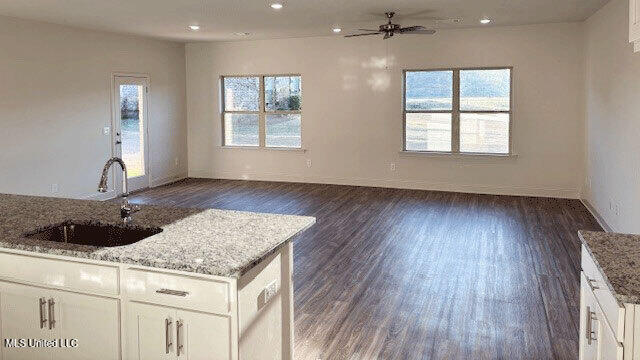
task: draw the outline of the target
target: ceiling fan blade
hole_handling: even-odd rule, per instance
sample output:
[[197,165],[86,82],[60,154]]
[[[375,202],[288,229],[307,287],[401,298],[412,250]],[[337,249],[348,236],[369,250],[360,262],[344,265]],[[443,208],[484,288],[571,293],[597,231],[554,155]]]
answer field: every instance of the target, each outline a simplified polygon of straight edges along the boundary
[[392,35],[392,33],[388,32],[386,32],[383,38],[383,39],[387,39],[391,37]]
[[377,35],[381,33],[377,32],[374,32],[376,33],[370,33],[356,34],[346,35],[343,37],[355,37],[362,36],[373,35]]
[[425,29],[423,30],[406,31],[401,33],[408,34],[423,34],[432,35],[436,33],[436,30],[430,29]]
[[422,26],[408,26],[410,27],[406,27],[399,29],[400,34],[401,33],[408,32],[420,30],[426,30],[426,28]]
[[379,32],[379,29],[358,29],[356,30],[362,31],[377,32]]

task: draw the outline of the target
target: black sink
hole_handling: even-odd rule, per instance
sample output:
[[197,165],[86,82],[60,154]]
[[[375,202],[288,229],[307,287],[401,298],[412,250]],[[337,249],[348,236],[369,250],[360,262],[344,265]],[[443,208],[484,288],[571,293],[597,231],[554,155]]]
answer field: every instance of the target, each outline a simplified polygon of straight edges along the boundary
[[68,243],[101,247],[110,247],[128,245],[162,232],[161,228],[148,228],[87,223],[82,223],[69,221],[49,228],[26,234],[25,237],[35,239],[63,243]]

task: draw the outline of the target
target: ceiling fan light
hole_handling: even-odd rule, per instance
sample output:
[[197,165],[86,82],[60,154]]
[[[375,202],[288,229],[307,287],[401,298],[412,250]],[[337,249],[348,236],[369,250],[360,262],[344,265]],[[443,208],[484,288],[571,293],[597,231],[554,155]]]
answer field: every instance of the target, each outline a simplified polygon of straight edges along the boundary
[[491,19],[487,18],[482,18],[480,21],[481,24],[489,24],[491,21]]
[[342,29],[338,27],[335,27],[331,30],[335,33],[339,33],[343,30]]

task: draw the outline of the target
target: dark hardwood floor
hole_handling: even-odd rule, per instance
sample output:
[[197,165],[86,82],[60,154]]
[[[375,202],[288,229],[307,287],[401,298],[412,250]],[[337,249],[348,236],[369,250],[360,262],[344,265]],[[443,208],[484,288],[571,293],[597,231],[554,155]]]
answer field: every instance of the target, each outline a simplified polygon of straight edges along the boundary
[[294,240],[295,320],[295,359],[578,359],[580,245],[576,234],[579,229],[600,230],[599,226],[578,200],[482,195],[330,185],[190,179],[173,184],[148,190],[133,196],[133,202],[162,205],[228,209],[315,216],[318,224]]

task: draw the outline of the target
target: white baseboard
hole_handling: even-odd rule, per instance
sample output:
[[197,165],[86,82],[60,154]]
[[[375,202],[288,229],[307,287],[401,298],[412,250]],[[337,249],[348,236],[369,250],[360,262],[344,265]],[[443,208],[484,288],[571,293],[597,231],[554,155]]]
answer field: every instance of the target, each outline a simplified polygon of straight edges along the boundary
[[186,173],[180,173],[176,174],[173,174],[162,178],[156,179],[152,179],[150,187],[156,187],[164,185],[180,180],[184,179],[188,176],[187,175]]
[[545,188],[518,186],[494,186],[470,184],[461,184],[441,183],[417,180],[387,179],[341,178],[290,175],[284,174],[264,174],[248,173],[240,176],[234,173],[217,172],[213,174],[204,170],[189,170],[189,177],[240,180],[277,181],[345,185],[425,190],[470,193],[543,197],[560,198],[579,199],[579,189]]
[[612,227],[607,224],[603,217],[602,217],[591,203],[586,199],[583,198],[579,200],[583,203],[583,204],[596,220],[603,229],[607,232],[614,232]]

